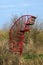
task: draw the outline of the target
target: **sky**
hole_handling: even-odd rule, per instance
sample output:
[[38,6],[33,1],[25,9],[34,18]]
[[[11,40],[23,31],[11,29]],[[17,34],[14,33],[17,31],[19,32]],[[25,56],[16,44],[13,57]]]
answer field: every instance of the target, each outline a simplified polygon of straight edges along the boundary
[[40,19],[43,19],[43,0],[0,0],[0,29],[4,27],[2,26],[6,23],[9,23],[10,22],[12,17],[15,15],[25,15],[26,14],[33,15]]

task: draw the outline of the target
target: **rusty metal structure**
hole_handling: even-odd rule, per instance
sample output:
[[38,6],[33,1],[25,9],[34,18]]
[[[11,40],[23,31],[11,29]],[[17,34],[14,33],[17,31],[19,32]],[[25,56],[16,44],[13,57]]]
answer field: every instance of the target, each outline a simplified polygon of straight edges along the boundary
[[9,32],[9,39],[10,43],[9,44],[9,48],[11,52],[19,52],[21,56],[23,49],[24,37],[25,32],[28,32],[30,29],[30,25],[33,25],[35,21],[36,17],[31,15],[24,15],[22,16],[15,21],[11,28]]

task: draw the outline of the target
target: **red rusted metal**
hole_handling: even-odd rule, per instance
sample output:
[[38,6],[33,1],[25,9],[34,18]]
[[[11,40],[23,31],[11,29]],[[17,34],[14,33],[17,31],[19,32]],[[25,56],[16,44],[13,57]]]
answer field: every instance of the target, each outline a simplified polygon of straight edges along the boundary
[[19,52],[21,56],[23,49],[23,45],[24,41],[23,43],[24,39],[24,33],[29,31],[30,29],[30,25],[33,25],[35,21],[36,17],[31,15],[24,15],[22,16],[18,19],[17,19],[11,28],[9,32],[9,42],[10,40],[9,47],[10,51],[15,52]]

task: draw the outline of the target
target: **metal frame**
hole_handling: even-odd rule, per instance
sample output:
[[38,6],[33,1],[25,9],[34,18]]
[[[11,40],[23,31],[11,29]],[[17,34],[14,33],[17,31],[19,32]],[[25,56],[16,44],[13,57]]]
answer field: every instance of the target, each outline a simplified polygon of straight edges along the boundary
[[[24,15],[22,16],[15,21],[15,22],[12,26],[9,32],[9,48],[11,52],[19,52],[21,56],[23,49],[23,43],[24,37],[24,33],[29,31],[30,29],[30,25],[33,25],[35,23],[31,24],[30,23],[30,19],[32,18],[36,19],[36,17],[31,15]],[[13,30],[16,23],[20,22],[20,19],[25,20],[25,24],[24,22],[25,28],[22,30],[18,30],[17,33],[17,35],[20,31],[21,36],[19,36],[17,37],[21,40],[18,42],[13,42],[13,33],[14,31]],[[20,46],[18,47],[20,48],[15,48],[16,45]],[[35,22],[35,21],[34,20],[34,22]]]

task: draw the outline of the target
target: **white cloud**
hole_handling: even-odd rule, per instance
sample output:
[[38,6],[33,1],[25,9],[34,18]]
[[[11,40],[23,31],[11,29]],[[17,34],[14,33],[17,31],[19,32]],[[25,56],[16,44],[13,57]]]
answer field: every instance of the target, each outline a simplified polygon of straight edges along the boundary
[[0,8],[9,8],[7,7],[11,8],[9,7],[15,7],[20,6],[18,7],[30,6],[30,4],[23,3],[23,4],[11,5],[0,5]]
[[15,7],[15,5],[0,5],[0,8],[10,8]]
[[17,7],[15,8],[20,7],[26,7],[33,6],[37,6],[41,4],[35,3],[30,3],[32,4],[26,3],[21,3],[21,4],[9,5],[0,5],[1,10],[3,8],[13,8]]

